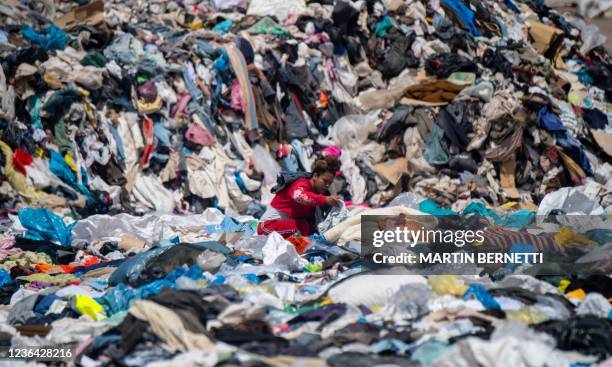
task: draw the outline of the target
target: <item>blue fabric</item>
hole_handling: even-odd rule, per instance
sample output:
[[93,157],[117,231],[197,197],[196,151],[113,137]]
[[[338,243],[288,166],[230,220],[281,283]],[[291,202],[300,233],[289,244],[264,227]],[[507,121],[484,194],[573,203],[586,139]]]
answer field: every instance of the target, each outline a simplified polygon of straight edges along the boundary
[[466,291],[463,296],[464,299],[475,298],[487,309],[501,309],[500,305],[497,302],[486,290],[485,288],[478,284],[472,284]]
[[[80,192],[87,197],[88,204],[92,204],[94,202],[94,198],[92,194],[86,186],[82,183],[78,183],[76,174],[72,170],[63,157],[59,153],[55,151],[51,151],[50,156],[50,161],[49,168],[55,175],[59,177],[66,183]],[[83,178],[86,179],[86,175],[82,175]]]
[[509,214],[502,218],[495,220],[496,224],[509,228],[514,228],[521,229],[525,228],[530,225],[534,221],[535,217],[535,213],[531,211],[525,210],[521,210],[514,213]]
[[283,162],[287,171],[290,172],[296,172],[299,170],[298,161],[294,151],[292,151],[291,154],[284,158],[283,157]]
[[457,215],[460,214],[450,209],[439,207],[434,201],[430,199],[426,199],[419,203],[419,210],[425,213],[437,216]]
[[42,241],[49,241],[60,244],[64,246],[69,246],[72,242],[71,230],[76,222],[67,226],[63,221],[61,217],[47,209],[41,208],[24,208],[19,211],[18,215],[21,225],[27,229],[25,237],[30,239]]
[[116,313],[127,310],[133,302],[140,300],[149,298],[161,292],[163,289],[168,287],[173,289],[177,288],[175,282],[179,277],[184,276],[194,280],[203,278],[203,273],[199,267],[196,265],[188,269],[180,267],[173,272],[167,275],[163,279],[157,280],[137,288],[130,288],[124,283],[119,284],[105,293],[103,296],[96,299],[104,308],[108,316]]
[[214,62],[213,66],[216,70],[221,72],[228,71],[229,69],[229,58],[225,50],[220,50],[221,54]]
[[48,51],[58,50],[63,50],[69,42],[69,35],[55,25],[51,25],[44,29],[39,33],[30,26],[25,25],[21,27],[21,32],[24,37],[32,42],[40,45]]
[[[510,254],[519,253],[538,253],[535,250],[534,246],[524,243],[516,243],[515,245],[514,243],[508,253]],[[507,263],[505,268],[512,272],[520,265],[528,262],[517,262],[515,263],[511,261],[511,262]]]
[[463,215],[473,214],[477,214],[481,216],[494,218],[495,219],[499,219],[499,217],[494,211],[487,209],[483,203],[479,202],[471,202],[463,211]]
[[442,3],[452,10],[458,18],[464,27],[468,29],[471,34],[476,37],[482,36],[477,27],[475,23],[475,13],[461,2],[462,1],[456,0],[442,0]]
[[234,177],[238,186],[243,193],[247,195],[248,191],[240,175],[240,171],[236,171],[235,173],[234,171]]
[[39,129],[43,129],[42,121],[41,119],[40,112],[42,105],[41,99],[39,95],[32,95],[28,100],[30,118],[32,122],[33,126]]
[[510,9],[515,12],[515,13],[520,14],[520,11],[516,5],[510,0],[503,0],[504,4]]
[[538,113],[538,119],[539,125],[545,129],[550,132],[563,132],[567,131],[567,130],[562,123],[559,117],[553,112],[551,110],[548,106],[544,106],[546,107],[542,107]]
[[228,32],[231,27],[232,27],[233,23],[230,19],[226,19],[213,27],[213,31],[217,33],[222,35]]
[[10,284],[12,283],[12,279],[10,275],[6,270],[2,269],[0,269],[0,288],[1,288],[5,285]]
[[192,63],[189,62],[185,64],[183,71],[183,78],[190,93],[193,98],[197,100],[202,97],[202,93],[199,89],[196,84],[195,77],[196,79],[195,71]]
[[242,278],[243,277],[251,282],[251,283],[258,284],[261,282],[260,278],[255,274],[242,274]]
[[171,142],[170,133],[163,124],[164,123],[156,123],[154,126],[154,135],[157,140],[162,146],[166,147],[170,147],[172,146]]
[[125,158],[125,152],[124,148],[123,141],[117,129],[111,124],[109,124],[109,129],[116,143],[117,149],[117,159],[122,162]]
[[594,229],[586,232],[585,235],[590,239],[597,242],[599,245],[603,245],[608,243],[612,243],[612,230],[608,229]]
[[109,278],[109,285],[114,286],[123,283],[129,283],[137,278],[144,269],[147,260],[153,258],[166,250],[170,246],[161,246],[152,248],[146,251],[141,252],[123,262],[111,275]]
[[39,299],[34,309],[34,312],[40,314],[45,314],[48,310],[52,303],[56,300],[62,298],[55,294],[51,294],[51,295],[44,296],[40,298]]
[[552,133],[559,145],[565,149],[569,157],[577,163],[588,176],[593,176],[590,164],[583,147],[579,141],[569,134],[567,130],[563,125],[559,117],[547,106],[541,108],[538,114],[538,122],[541,127]]

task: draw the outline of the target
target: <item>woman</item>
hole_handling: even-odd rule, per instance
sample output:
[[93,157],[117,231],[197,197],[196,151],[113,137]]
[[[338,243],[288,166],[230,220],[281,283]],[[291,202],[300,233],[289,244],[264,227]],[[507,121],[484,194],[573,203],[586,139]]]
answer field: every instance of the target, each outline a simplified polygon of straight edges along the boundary
[[274,231],[286,238],[293,235],[307,236],[314,233],[314,224],[315,208],[327,205],[339,206],[341,201],[338,197],[325,195],[340,165],[336,158],[329,156],[315,162],[311,178],[300,178],[293,182],[287,187],[278,192],[262,217],[258,229],[258,234],[266,235]]

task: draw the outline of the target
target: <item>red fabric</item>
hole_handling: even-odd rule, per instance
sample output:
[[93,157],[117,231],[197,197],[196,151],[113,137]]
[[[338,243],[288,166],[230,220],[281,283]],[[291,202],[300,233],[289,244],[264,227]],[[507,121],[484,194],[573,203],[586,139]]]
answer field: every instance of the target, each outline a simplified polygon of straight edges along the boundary
[[277,210],[294,219],[303,219],[310,222],[314,219],[315,207],[325,206],[325,196],[315,193],[308,178],[302,178],[297,180],[287,188],[276,194],[270,205]]
[[307,236],[313,233],[312,229],[308,221],[304,220],[297,220],[294,219],[290,220],[272,220],[260,222],[258,226],[257,231],[259,235],[267,235],[273,232],[277,232],[285,238],[287,238],[299,233],[304,236]]
[[285,220],[270,220],[261,222],[258,227],[258,234],[268,234],[275,231],[286,238],[294,234],[298,233],[304,236],[314,233],[311,223],[313,223],[314,219],[315,208],[325,205],[325,196],[315,193],[308,178],[302,178],[297,180],[287,188],[276,194],[270,205],[275,209],[292,219]]
[[154,125],[153,120],[148,117],[149,116],[144,116],[142,129],[144,140],[145,145],[143,151],[140,162],[140,167],[147,168],[149,165],[150,159],[154,151],[154,145],[153,147],[154,137]]
[[13,160],[13,165],[15,169],[25,175],[26,175],[26,166],[30,165],[33,161],[32,157],[27,150],[22,148],[18,148],[14,151]]

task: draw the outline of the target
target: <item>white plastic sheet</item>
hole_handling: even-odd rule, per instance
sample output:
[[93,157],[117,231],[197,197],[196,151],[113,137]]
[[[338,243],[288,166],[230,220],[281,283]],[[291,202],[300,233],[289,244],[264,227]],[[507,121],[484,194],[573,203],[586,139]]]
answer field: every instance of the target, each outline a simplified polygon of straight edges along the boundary
[[262,250],[263,256],[263,261],[264,265],[279,265],[284,266],[289,270],[298,270],[302,269],[305,262],[305,260],[301,259],[293,244],[283,239],[281,235],[276,232],[272,232],[269,236]]
[[247,15],[270,16],[275,16],[282,23],[291,14],[301,14],[306,12],[306,6],[304,0],[252,0],[247,11]]

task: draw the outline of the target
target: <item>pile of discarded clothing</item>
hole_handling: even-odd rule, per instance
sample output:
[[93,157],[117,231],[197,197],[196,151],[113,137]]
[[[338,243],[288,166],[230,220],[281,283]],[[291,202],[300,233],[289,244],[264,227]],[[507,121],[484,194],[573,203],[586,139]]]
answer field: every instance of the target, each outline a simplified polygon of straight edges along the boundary
[[[360,251],[362,215],[482,215],[506,231],[530,227],[539,217],[564,214],[599,216],[603,223],[612,210],[612,60],[603,46],[607,39],[582,19],[562,16],[539,0],[412,0],[348,1],[340,0],[28,1],[6,0],[0,4],[0,335],[3,346],[70,346],[79,365],[251,365],[548,366],[609,364],[612,348],[610,263],[612,228],[597,222],[577,233],[562,226],[550,245],[596,264],[601,274],[546,276],[522,266],[471,276],[374,275],[362,268]],[[328,190],[347,204],[318,224],[319,235],[283,237],[278,234],[257,235],[259,219],[268,207],[280,172],[311,172],[316,158],[335,156],[342,164]]]

